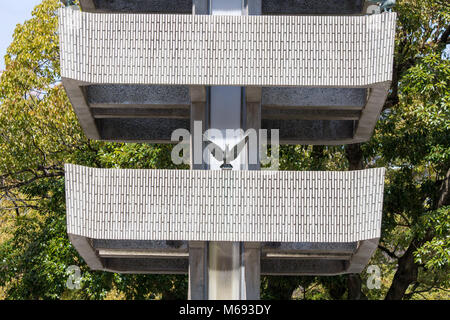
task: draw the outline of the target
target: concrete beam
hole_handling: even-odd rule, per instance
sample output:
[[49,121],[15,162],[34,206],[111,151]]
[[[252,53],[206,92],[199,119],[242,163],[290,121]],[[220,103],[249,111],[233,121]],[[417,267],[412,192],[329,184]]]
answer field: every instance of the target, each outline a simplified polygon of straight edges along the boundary
[[328,243],[320,242],[302,242],[298,243],[286,242],[282,242],[270,243],[266,242],[261,244],[262,252],[264,254],[272,253],[291,254],[299,253],[314,254],[336,254],[340,253],[345,254],[353,254],[357,247],[358,243],[356,242],[338,242],[336,243],[332,242]]
[[92,85],[92,84],[83,88],[86,98],[88,104],[92,106],[99,107],[96,105],[118,105],[123,106],[144,105],[163,105],[184,106],[188,107],[190,103],[189,87],[185,86],[157,85],[135,85],[113,84],[102,84]]
[[274,108],[279,107],[285,108],[290,107],[300,108],[311,107],[319,109],[329,107],[337,109],[351,109],[360,110],[366,105],[367,99],[367,88],[328,88],[294,87],[262,87],[262,104],[265,108],[270,107]]
[[161,251],[155,252],[151,250],[132,250],[126,249],[128,250],[108,249],[101,249],[97,251],[99,256],[102,258],[155,258],[153,259],[160,258],[169,259],[174,258],[178,259],[179,258],[188,257],[189,255],[188,253],[172,252],[167,252]]
[[137,274],[186,274],[188,270],[188,259],[184,258],[104,258],[104,271]]
[[[125,258],[106,258],[104,271],[124,273],[145,274],[184,274],[189,273],[189,277],[204,277],[203,273],[204,269],[202,266],[194,271],[194,267],[201,266],[197,263],[189,266],[188,259],[161,259],[163,258],[153,259]],[[261,259],[261,275],[285,275],[289,276],[310,275],[315,275],[330,276],[334,275],[345,274],[348,262],[344,260],[288,259]],[[204,294],[202,285],[195,288],[191,286],[189,293],[189,299],[194,300],[204,300]],[[201,279],[198,281],[205,281]]]
[[163,109],[149,108],[93,108],[91,109],[93,117],[97,119],[104,118],[129,118],[133,119],[138,118],[181,119],[190,119],[190,114],[189,109],[185,108],[167,108]]
[[131,142],[167,143],[171,143],[171,136],[173,131],[177,129],[182,128],[189,130],[189,119],[169,119],[147,118],[135,119],[115,118],[113,119],[96,119],[96,124],[98,128],[101,140],[120,142],[126,141]]
[[244,3],[245,7],[243,16],[244,15],[261,15],[262,13],[262,2],[265,0],[246,0]]
[[[207,285],[206,257],[207,243],[202,241],[192,241],[188,244],[184,241],[109,240],[97,239],[91,239],[69,233],[69,239],[81,256],[91,269],[125,273],[166,274],[184,274],[189,273],[192,279],[197,279],[195,288],[190,284],[189,294],[192,299],[206,299]],[[244,246],[245,277],[257,277],[259,272],[264,275],[331,275],[362,272],[376,249],[379,238],[357,242],[341,243],[318,243],[314,242],[286,243],[266,242],[261,244],[253,242],[246,242]],[[248,295],[257,292],[254,288],[246,288]],[[252,296],[247,296],[248,300]]]
[[102,249],[125,250],[146,250],[154,252],[188,252],[188,246],[186,241],[163,241],[141,240],[112,240],[96,239],[92,239],[92,244],[93,248],[97,250]]
[[206,300],[208,296],[208,290],[207,259],[207,242],[199,241],[190,241],[189,244],[189,267],[188,269],[189,277],[188,300]]
[[79,3],[82,10],[88,12],[95,12],[96,8],[95,5],[94,0],[79,0]]
[[247,242],[242,244],[243,252],[241,253],[243,262],[241,262],[244,268],[244,273],[243,275],[245,279],[243,282],[245,286],[242,291],[242,299],[251,300],[256,300],[260,299],[260,286],[261,264],[261,247],[260,243],[254,242]]
[[78,252],[83,259],[89,266],[92,270],[103,270],[103,264],[101,258],[97,255],[90,242],[88,238],[69,233],[68,234],[69,240]]
[[[271,14],[271,15],[284,14],[294,15],[305,14],[362,14],[364,0],[316,0],[312,1],[308,0],[248,0],[248,10],[250,15]],[[204,1],[188,0],[173,0],[169,1],[165,0],[79,0],[83,11],[90,12],[117,12],[140,13],[191,13],[194,6],[196,14],[204,14],[206,8],[198,5],[198,2],[203,5]],[[255,8],[260,10],[258,12]]]
[[192,14],[195,15],[208,15],[210,10],[209,5],[209,0],[192,0]]
[[261,275],[285,275],[289,276],[308,275],[336,275],[345,273],[348,263],[344,260],[328,260],[306,259],[261,259]]
[[361,111],[357,110],[341,110],[337,109],[321,110],[317,108],[313,109],[285,109],[263,108],[262,117],[263,119],[274,120],[360,120]]
[[343,15],[360,14],[363,12],[364,0],[290,0],[262,0],[262,14],[271,15]]
[[83,91],[80,87],[83,83],[78,81],[62,77],[62,83],[76,115],[82,128],[85,135],[89,138],[97,140],[101,139],[101,137],[91,111],[86,101],[85,96]]
[[[245,90],[246,116],[245,130],[250,128],[254,129],[258,132],[259,129],[261,129],[261,113],[262,115],[261,108],[262,89],[259,87],[246,87]],[[247,155],[247,160],[248,170],[260,170],[260,165],[259,152],[256,153],[256,163],[251,163],[250,158],[248,145],[246,149]],[[259,139],[259,135],[257,135],[257,145],[260,145]]]
[[192,0],[115,0],[80,0],[80,5],[83,11],[89,12],[108,13],[162,13],[183,14],[192,13]]
[[354,121],[319,120],[309,121],[311,120],[276,120],[262,119],[262,129],[267,129],[269,134],[271,129],[279,129],[280,144],[305,144],[321,145],[344,144],[353,140],[354,128]]
[[367,265],[370,259],[373,255],[378,246],[379,238],[372,239],[366,240],[358,242],[358,247],[356,251],[353,255],[349,262],[349,264],[346,270],[345,269],[346,273],[361,273]]
[[355,140],[368,140],[372,135],[377,122],[387,97],[389,90],[391,82],[387,81],[373,86],[370,88],[369,95],[367,103],[362,111],[360,120],[358,122],[354,136]]

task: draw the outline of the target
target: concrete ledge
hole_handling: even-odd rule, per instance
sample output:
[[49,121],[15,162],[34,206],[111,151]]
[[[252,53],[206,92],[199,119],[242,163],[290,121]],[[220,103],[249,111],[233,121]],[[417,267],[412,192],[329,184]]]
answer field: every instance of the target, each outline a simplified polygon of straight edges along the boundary
[[[328,88],[248,87],[247,91],[259,89],[262,94],[262,129],[280,129],[280,143],[285,144],[313,144],[334,145],[367,141],[371,136],[385,100],[390,84],[390,82],[375,85],[368,89],[353,88]],[[190,115],[189,110],[197,98],[194,94],[191,101],[189,88],[184,86],[118,85],[87,85],[81,82],[63,78],[63,83],[74,109],[85,132],[89,138],[121,142],[174,143],[170,140],[172,131],[179,128],[189,129]],[[206,100],[206,93],[201,97]]]
[[332,108],[353,109],[360,110],[366,105],[367,99],[367,89],[363,88],[321,88],[299,87],[262,87],[262,105],[267,108],[306,108],[304,107],[322,109]]
[[93,247],[92,247],[90,239],[80,236],[68,233],[69,240],[79,253],[85,262],[89,265],[92,270],[103,270],[103,263],[101,259],[97,254]]
[[192,14],[192,0],[80,0],[80,5],[83,11],[87,12],[110,13],[163,13]]
[[288,260],[276,259],[261,259],[261,275],[285,275],[289,276],[302,275],[322,275],[327,276],[336,275],[345,273],[347,262],[343,260],[328,260],[306,259],[292,259]]
[[353,140],[355,122],[350,120],[341,121],[331,120],[316,120],[312,121],[302,120],[273,120],[263,119],[261,127],[268,130],[275,129],[279,129],[279,133],[280,143],[287,144],[309,144],[308,141],[313,142],[312,144],[319,144],[323,145],[328,144],[333,144],[333,140],[337,144],[341,144],[344,140]]
[[370,239],[359,242],[358,247],[352,258],[346,271],[348,273],[359,273],[363,271],[372,256],[377,248],[379,242],[379,238],[373,238],[375,239]]
[[188,259],[184,258],[172,259],[157,258],[159,259],[143,258],[108,258],[104,260],[104,271],[109,271],[113,272],[137,274],[141,273],[148,274],[148,273],[155,274],[186,274],[188,270]]
[[[368,89],[346,88],[259,88],[262,92],[262,129],[280,129],[280,143],[285,144],[310,144],[335,145],[361,142],[370,139],[387,95],[391,82],[374,85]],[[90,138],[111,141],[124,142],[172,143],[171,136],[173,130],[180,128],[190,130],[190,109],[192,104],[189,87],[183,86],[168,86],[120,85],[87,85],[81,82],[63,78],[64,86],[85,133]],[[248,87],[247,90],[254,89],[259,87]],[[202,99],[207,99],[205,93]]]
[[130,240],[126,241],[120,240],[116,240],[92,239],[92,247],[96,249],[96,250],[100,249],[133,250],[144,250],[154,252],[180,252],[178,253],[188,252],[188,245],[186,241],[163,241],[135,240]]
[[[189,267],[189,259],[197,255],[203,257],[206,249],[205,242],[167,241],[92,239],[68,234],[72,243],[91,269],[123,273],[166,274],[187,274],[189,270],[191,275],[205,280],[206,272],[202,263],[198,263]],[[262,243],[246,242],[247,254],[252,254],[256,257],[261,257],[258,263],[262,275],[332,275],[362,272],[377,246],[378,238],[356,242],[344,243],[312,243],[308,242],[296,243],[278,243],[270,242]]]
[[189,130],[190,126],[189,119],[175,119],[153,118],[104,118],[100,119],[96,119],[95,122],[99,132],[100,139],[102,140],[118,142],[124,141],[131,142],[141,142],[164,143],[170,142],[172,132],[177,129],[182,128]]
[[292,15],[309,14],[313,15],[336,14],[342,15],[359,14],[363,13],[364,4],[364,0],[262,0],[262,14],[279,15]]

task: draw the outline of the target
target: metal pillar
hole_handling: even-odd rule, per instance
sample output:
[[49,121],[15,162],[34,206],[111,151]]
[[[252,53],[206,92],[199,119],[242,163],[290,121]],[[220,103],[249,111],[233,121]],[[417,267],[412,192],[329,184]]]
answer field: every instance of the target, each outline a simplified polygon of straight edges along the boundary
[[[232,300],[245,299],[259,299],[260,283],[260,243],[220,242],[197,242],[190,244],[189,273],[189,299],[206,299],[215,300],[228,299]],[[203,104],[193,101],[191,107],[191,121],[200,120],[205,120],[208,128],[218,129],[222,134],[223,139],[215,138],[214,142],[224,149],[227,143],[232,148],[242,137],[237,136],[233,137],[226,136],[226,129],[259,129],[261,116],[260,99],[260,90],[254,89],[247,90],[241,87],[218,87],[205,88],[204,96],[196,89],[191,89],[191,97],[205,97]],[[232,15],[239,15],[260,14],[261,4],[259,0],[194,0],[193,14]],[[256,164],[249,165],[247,153],[243,151],[232,163],[233,170],[258,170],[260,166]],[[190,169],[201,169],[220,170],[220,163],[211,156],[207,164],[199,165],[192,165]],[[192,151],[199,150],[199,146],[194,146],[192,140],[191,149],[191,159],[193,159]],[[193,135],[194,126],[191,122],[191,135]]]

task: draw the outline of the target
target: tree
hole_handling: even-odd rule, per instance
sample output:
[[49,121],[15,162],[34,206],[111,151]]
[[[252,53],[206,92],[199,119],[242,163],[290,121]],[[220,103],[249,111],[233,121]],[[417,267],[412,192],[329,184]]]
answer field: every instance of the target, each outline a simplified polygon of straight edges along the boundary
[[[450,34],[450,6],[442,1],[405,1],[399,1],[396,9],[399,14],[395,56],[394,79],[391,92],[373,138],[366,148],[373,157],[377,154],[382,156],[376,163],[392,168],[387,175],[387,182],[384,207],[383,236],[380,248],[388,255],[397,261],[398,267],[385,299],[403,299],[407,294],[410,298],[416,292],[440,286],[440,282],[427,284],[421,280],[434,278],[439,271],[448,275],[449,247],[441,248],[445,253],[439,267],[436,263],[432,271],[427,265],[427,257],[419,253],[439,242],[438,239],[450,237],[448,219],[438,220],[425,224],[424,220],[437,215],[448,218],[449,203],[448,190],[448,181],[450,173],[450,64],[445,50]],[[412,284],[411,292],[406,292]]]
[[[2,75],[0,89],[0,152],[1,156],[0,169],[0,214],[10,222],[2,231],[8,231],[9,236],[0,244],[0,286],[6,286],[6,297],[12,299],[57,299],[62,297],[103,299],[113,287],[122,289],[127,297],[136,298],[153,297],[172,298],[186,296],[183,276],[132,276],[90,271],[71,245],[67,237],[65,219],[64,180],[64,163],[74,163],[97,167],[173,168],[170,158],[170,146],[158,145],[116,144],[91,141],[84,136],[60,81],[59,53],[56,10],[62,5],[56,0],[45,0],[33,10],[31,19],[16,27],[13,41],[8,49],[5,59],[6,70]],[[84,290],[72,293],[68,292],[65,283],[68,276],[66,269],[70,264],[82,267]]]

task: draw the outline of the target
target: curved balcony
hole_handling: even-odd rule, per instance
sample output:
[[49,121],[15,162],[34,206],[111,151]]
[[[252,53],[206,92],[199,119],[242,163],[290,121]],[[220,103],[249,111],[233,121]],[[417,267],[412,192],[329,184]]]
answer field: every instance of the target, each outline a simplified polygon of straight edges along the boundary
[[[317,274],[361,271],[375,248],[380,236],[384,179],[384,168],[345,172],[300,172],[169,170],[142,170],[98,169],[66,164],[67,231],[77,249],[90,265],[98,269],[122,270],[117,263],[133,258],[136,266],[148,265],[148,272],[157,272],[161,262],[168,258],[187,259],[186,241],[231,241],[256,243],[263,242],[265,274],[290,274],[297,270],[306,273],[315,268]],[[305,264],[311,267],[288,270],[297,264]],[[280,259],[285,261],[285,265],[272,265],[276,262]],[[149,263],[156,258],[163,259],[155,263]],[[168,267],[159,271],[174,271]]]
[[234,16],[147,14],[111,14],[93,13],[62,9],[60,13],[61,71],[64,85],[85,132],[90,138],[114,141],[169,142],[171,133],[176,127],[189,129],[190,117],[189,108],[192,103],[207,103],[207,93],[198,102],[191,91],[218,85],[246,87],[260,93],[254,99],[262,105],[262,129],[280,129],[280,143],[303,144],[341,144],[365,141],[369,139],[386,98],[392,77],[393,58],[396,14],[392,13],[364,16]]

